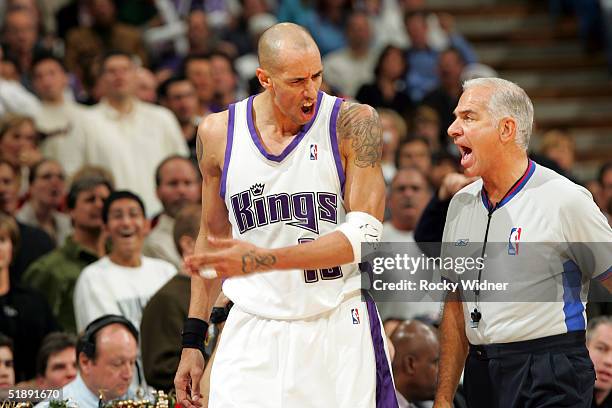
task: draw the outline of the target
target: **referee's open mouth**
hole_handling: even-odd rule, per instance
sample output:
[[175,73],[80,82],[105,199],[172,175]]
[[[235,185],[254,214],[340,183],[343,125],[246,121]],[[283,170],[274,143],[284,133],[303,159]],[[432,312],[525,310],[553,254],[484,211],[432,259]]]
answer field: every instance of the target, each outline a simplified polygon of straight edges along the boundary
[[457,144],[457,146],[461,154],[461,164],[463,167],[467,167],[472,164],[471,163],[473,158],[473,153],[471,148]]

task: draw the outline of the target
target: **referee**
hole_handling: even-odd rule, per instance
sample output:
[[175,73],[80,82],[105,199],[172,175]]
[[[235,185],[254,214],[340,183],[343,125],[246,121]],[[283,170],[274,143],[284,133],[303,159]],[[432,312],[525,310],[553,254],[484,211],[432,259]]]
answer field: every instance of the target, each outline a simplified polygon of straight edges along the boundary
[[[478,176],[482,178],[463,188],[452,199],[445,223],[443,242],[463,246],[482,241],[485,255],[486,241],[506,244],[507,253],[495,254],[510,265],[530,247],[519,247],[520,242],[573,243],[605,243],[586,261],[571,250],[554,252],[545,262],[531,263],[527,271],[512,271],[503,276],[512,284],[525,284],[515,273],[534,279],[526,288],[545,291],[563,284],[556,298],[545,298],[538,302],[479,302],[480,291],[468,299],[464,291],[460,302],[457,293],[448,294],[440,327],[441,353],[435,408],[449,408],[464,366],[464,388],[469,408],[559,408],[563,407],[590,408],[595,375],[585,344],[586,313],[584,308],[590,278],[598,279],[612,292],[612,231],[587,190],[552,171],[528,159],[527,148],[533,124],[533,105],[523,89],[510,82],[494,77],[467,81],[455,112],[456,119],[447,131],[461,153],[461,162],[467,177]],[[478,275],[478,281],[499,272],[487,266],[487,257]]]

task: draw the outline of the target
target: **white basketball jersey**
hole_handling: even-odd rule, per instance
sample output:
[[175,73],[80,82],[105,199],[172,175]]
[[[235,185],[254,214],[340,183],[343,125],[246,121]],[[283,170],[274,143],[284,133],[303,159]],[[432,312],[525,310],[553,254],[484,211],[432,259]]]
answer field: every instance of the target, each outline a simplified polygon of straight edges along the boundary
[[[342,100],[319,92],[314,117],[296,136],[279,156],[267,153],[256,132],[252,113],[254,96],[230,106],[227,142],[220,192],[227,206],[234,238],[244,240],[264,248],[276,248],[290,246],[310,241],[333,231],[345,218],[343,195],[344,174],[338,150],[336,123]],[[223,292],[239,307],[252,314],[273,319],[301,319],[331,310],[340,304],[346,294],[360,288],[360,276],[357,265],[351,264],[323,270],[282,270],[231,278],[224,281]]]

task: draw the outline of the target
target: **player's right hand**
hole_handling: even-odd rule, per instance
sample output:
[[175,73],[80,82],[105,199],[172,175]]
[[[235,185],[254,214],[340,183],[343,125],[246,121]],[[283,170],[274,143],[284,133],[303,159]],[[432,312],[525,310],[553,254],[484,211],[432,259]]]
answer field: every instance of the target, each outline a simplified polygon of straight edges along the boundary
[[197,408],[202,407],[200,389],[200,381],[203,375],[205,362],[201,351],[197,349],[185,348],[182,352],[180,361],[174,381],[175,388],[178,402],[185,408]]

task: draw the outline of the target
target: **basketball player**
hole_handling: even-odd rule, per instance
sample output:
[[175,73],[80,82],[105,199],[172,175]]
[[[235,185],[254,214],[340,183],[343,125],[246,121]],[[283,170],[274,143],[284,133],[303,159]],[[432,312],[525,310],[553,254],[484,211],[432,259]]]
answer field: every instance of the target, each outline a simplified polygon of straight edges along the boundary
[[371,298],[362,299],[359,270],[361,242],[380,240],[384,203],[384,184],[380,164],[382,145],[380,124],[375,110],[365,105],[348,103],[319,91],[323,70],[319,50],[308,32],[297,25],[285,23],[273,26],[262,35],[258,45],[260,67],[255,72],[265,92],[230,106],[228,111],[208,116],[200,126],[198,155],[203,178],[203,217],[195,255],[185,261],[193,274],[189,315],[183,331],[183,350],[175,381],[178,400],[188,408],[200,406],[199,387],[204,361],[200,351],[206,316],[220,284],[202,279],[197,272],[206,267],[225,279],[222,290],[235,303],[224,328],[211,373],[209,407],[397,407],[381,325]]

